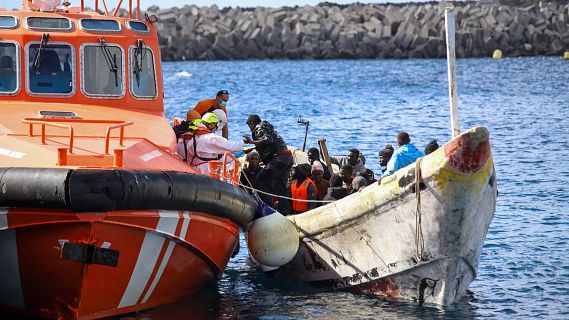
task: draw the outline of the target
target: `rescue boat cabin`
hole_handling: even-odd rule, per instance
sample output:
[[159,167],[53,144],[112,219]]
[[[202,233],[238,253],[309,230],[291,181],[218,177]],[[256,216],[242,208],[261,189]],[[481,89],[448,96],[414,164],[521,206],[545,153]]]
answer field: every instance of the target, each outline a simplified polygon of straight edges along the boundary
[[[157,33],[149,18],[141,19],[139,9],[133,12],[132,0],[130,0],[126,18],[117,16],[122,0],[113,12],[108,11],[104,0],[94,1],[95,11],[87,11],[82,0],[81,6],[61,5],[53,5],[54,0],[23,0],[23,11],[0,11],[0,122],[0,135],[22,133],[27,129],[28,122],[32,119],[56,122],[60,119],[104,120],[111,124],[136,119],[136,123],[128,128],[128,136],[143,137],[165,149],[175,150],[175,139],[164,116],[161,63]],[[65,131],[61,128],[49,128],[50,132]],[[75,125],[76,134],[81,134],[81,126]]]

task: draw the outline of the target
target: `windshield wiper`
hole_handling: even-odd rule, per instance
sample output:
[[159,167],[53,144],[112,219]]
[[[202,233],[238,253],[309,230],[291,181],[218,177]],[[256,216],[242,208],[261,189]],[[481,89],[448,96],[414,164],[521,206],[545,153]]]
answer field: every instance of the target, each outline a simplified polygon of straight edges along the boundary
[[41,61],[42,53],[50,38],[49,34],[45,33],[42,36],[41,42],[38,50],[34,58],[33,67],[36,74],[40,74]]
[[142,67],[144,58],[145,58],[145,54],[143,54],[144,50],[144,43],[142,39],[138,39],[137,42],[134,54],[134,68],[133,72],[135,73],[135,77],[137,82],[137,86],[140,86],[140,75],[142,71]]
[[109,68],[109,71],[114,73],[115,79],[115,87],[118,87],[118,68],[116,60],[116,54],[113,55],[110,51],[106,43],[106,41],[103,37],[99,37],[99,41],[101,45],[101,49],[106,62]]

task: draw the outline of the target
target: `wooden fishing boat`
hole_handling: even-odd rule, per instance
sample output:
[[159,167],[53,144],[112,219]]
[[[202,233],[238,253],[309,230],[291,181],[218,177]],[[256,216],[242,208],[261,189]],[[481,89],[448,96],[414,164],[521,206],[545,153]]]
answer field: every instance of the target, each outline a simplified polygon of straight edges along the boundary
[[[24,0],[22,11],[0,11],[0,211],[0,311],[47,318],[86,319],[110,316],[156,306],[191,294],[223,272],[238,243],[240,228],[251,221],[256,210],[256,202],[234,185],[200,174],[176,155],[176,139],[164,113],[161,66],[157,33],[152,24],[153,17],[142,18],[129,1],[127,18],[117,17],[118,9],[109,14],[104,0],[94,0],[95,11],[103,10],[104,14],[86,11],[82,0],[79,8],[50,0]],[[224,162],[218,166],[227,170]]]
[[345,289],[372,294],[381,298],[411,300],[421,303],[448,305],[460,299],[465,293],[468,286],[476,277],[483,243],[494,214],[497,193],[496,178],[487,129],[479,126],[461,134],[430,155],[382,180],[381,185],[373,184],[359,192],[342,199],[302,214],[286,217],[296,225],[301,246],[292,261],[274,271],[281,276],[325,286]]
[[[320,285],[366,293],[382,298],[415,301],[421,304],[449,305],[463,297],[470,283],[476,278],[482,247],[495,211],[497,192],[496,177],[487,128],[477,127],[459,134],[456,85],[454,66],[454,17],[452,7],[445,10],[447,25],[447,54],[449,65],[449,91],[453,139],[434,152],[382,179],[380,184],[375,183],[356,193],[339,200],[301,214],[286,217],[294,224],[300,243],[298,251],[288,251],[293,259],[284,265],[270,259],[259,259],[259,253],[265,250],[256,240],[248,245],[263,271],[271,271],[284,277]],[[294,151],[295,164],[307,162],[306,153]],[[270,219],[270,215],[254,221],[252,228],[265,219]]]

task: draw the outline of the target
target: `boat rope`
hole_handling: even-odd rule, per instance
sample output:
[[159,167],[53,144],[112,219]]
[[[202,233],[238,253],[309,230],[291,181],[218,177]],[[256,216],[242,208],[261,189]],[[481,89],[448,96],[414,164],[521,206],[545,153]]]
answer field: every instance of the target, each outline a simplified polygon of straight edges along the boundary
[[334,202],[334,200],[310,200],[298,199],[285,196],[278,195],[260,190],[249,186],[247,186],[239,182],[239,186],[241,186],[247,189],[249,189],[255,192],[261,193],[267,195],[278,198],[292,200],[302,202],[323,203],[327,203]]
[[424,239],[422,231],[421,216],[421,198],[420,194],[421,172],[421,164],[423,157],[417,159],[415,166],[415,190],[417,203],[416,214],[415,238],[416,254],[418,261],[424,260],[423,253],[424,255]]

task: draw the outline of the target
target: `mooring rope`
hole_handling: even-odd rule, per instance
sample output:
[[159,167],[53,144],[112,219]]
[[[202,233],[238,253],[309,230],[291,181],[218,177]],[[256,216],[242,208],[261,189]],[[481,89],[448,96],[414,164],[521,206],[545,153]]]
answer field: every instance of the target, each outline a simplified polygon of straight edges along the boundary
[[424,252],[424,239],[422,231],[421,216],[421,198],[420,194],[421,172],[421,164],[423,157],[420,157],[415,164],[415,190],[417,203],[416,212],[416,220],[415,239],[416,253],[418,261],[422,261]]

